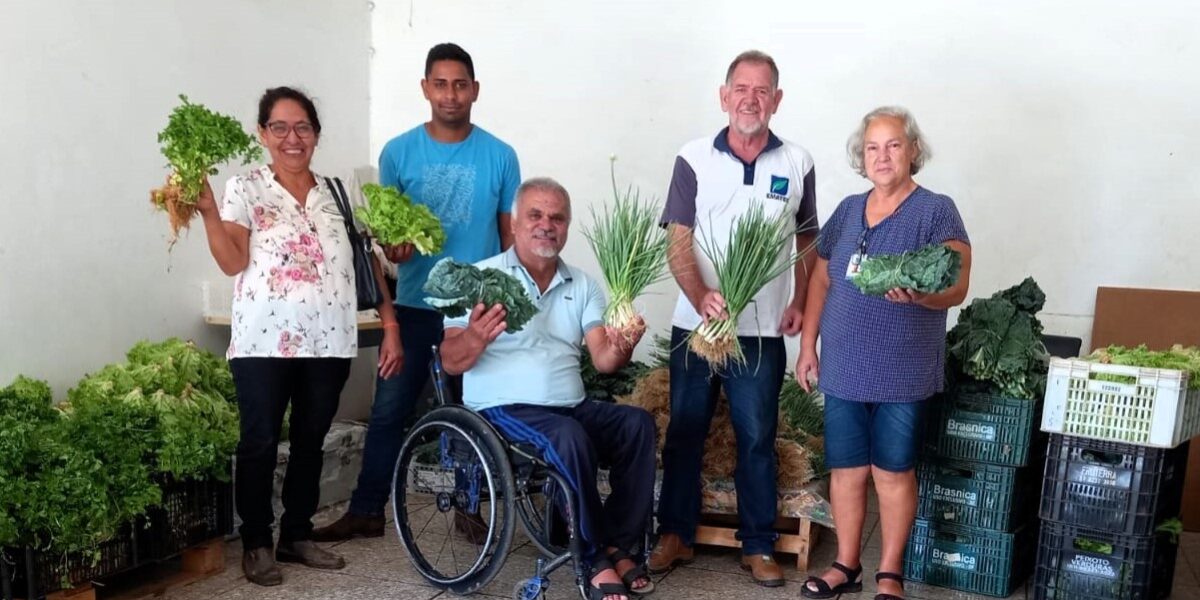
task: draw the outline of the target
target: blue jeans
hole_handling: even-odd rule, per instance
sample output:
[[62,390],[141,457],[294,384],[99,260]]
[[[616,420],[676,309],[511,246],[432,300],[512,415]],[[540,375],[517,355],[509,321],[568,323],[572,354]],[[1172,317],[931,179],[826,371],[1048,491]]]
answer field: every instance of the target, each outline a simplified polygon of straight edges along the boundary
[[432,357],[432,346],[440,344],[443,338],[443,317],[437,311],[401,306],[395,306],[396,315],[400,324],[404,361],[401,372],[387,379],[377,376],[376,387],[364,450],[363,464],[348,512],[362,516],[381,516],[390,494],[395,465],[407,428],[410,424],[421,393],[429,379],[429,368]]
[[663,481],[658,511],[659,533],[678,534],[686,545],[692,546],[699,517],[701,498],[700,477],[704,445],[716,405],[719,387],[723,386],[730,403],[731,418],[737,441],[737,459],[735,482],[738,498],[739,531],[736,536],[742,543],[745,555],[771,554],[778,536],[774,529],[777,507],[775,439],[777,430],[778,401],[786,366],[786,351],[782,338],[738,337],[747,363],[714,371],[709,363],[688,349],[686,329],[672,328],[670,371],[671,414],[662,455]]
[[914,468],[918,448],[923,432],[928,401],[875,403],[850,401],[826,394],[824,405],[826,466],[831,469],[853,468],[871,465],[890,472],[903,473]]

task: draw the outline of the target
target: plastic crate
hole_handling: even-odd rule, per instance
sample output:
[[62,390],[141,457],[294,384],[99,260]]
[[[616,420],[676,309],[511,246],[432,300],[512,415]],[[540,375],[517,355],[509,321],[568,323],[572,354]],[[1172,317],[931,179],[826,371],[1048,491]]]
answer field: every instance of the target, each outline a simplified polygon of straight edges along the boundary
[[181,480],[162,482],[162,503],[147,510],[146,516],[149,526],[137,529],[139,562],[157,561],[169,558],[192,546],[233,532],[233,508],[232,483],[213,480]]
[[[1168,533],[1149,536],[1127,536],[1109,532],[1086,529],[1058,523],[1044,522],[1041,531],[1034,588],[1035,598],[1059,600],[1155,600],[1167,597],[1172,587],[1178,544]],[[1102,550],[1092,550],[1096,544],[1107,545]]]
[[932,405],[930,412],[931,422],[926,436],[927,442],[939,457],[1011,466],[1024,466],[1030,461],[1031,445],[1044,443],[1044,436],[1036,433],[1035,426],[1041,403],[1033,400],[1012,398],[986,393],[960,391],[948,393]]
[[[1187,390],[1188,376],[1183,371],[1095,363],[1080,360],[1055,358],[1051,360],[1041,427],[1044,431],[1080,437],[1162,448],[1172,448],[1200,433],[1200,390]],[[1101,380],[1099,376],[1127,378],[1128,382]]]
[[968,592],[1006,598],[1025,581],[1033,567],[1036,525],[1030,523],[1012,534],[918,519],[914,523],[905,554],[904,567],[906,579]]
[[8,585],[0,587],[5,592],[4,600],[10,600],[14,597],[39,598],[50,593],[82,584],[103,577],[116,574],[136,567],[136,544],[130,525],[121,529],[115,537],[102,543],[96,548],[97,556],[89,552],[75,552],[64,555],[51,552],[41,552],[30,548],[16,549],[4,549],[0,558]]
[[1072,437],[1052,435],[1049,445],[1039,514],[1041,518],[1071,525],[1129,535],[1149,535],[1161,521],[1179,516],[1188,454],[1188,442],[1173,449],[1161,449]]
[[1024,524],[1034,515],[1036,503],[1032,502],[1037,493],[1040,473],[1032,467],[1010,467],[933,457],[923,457],[916,467],[919,490],[917,517],[973,527],[978,527],[1000,531],[1012,531]]

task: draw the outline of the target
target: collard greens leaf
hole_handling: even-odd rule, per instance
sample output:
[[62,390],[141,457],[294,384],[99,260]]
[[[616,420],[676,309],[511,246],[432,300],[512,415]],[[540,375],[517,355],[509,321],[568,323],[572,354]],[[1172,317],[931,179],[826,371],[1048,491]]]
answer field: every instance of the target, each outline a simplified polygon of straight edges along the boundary
[[447,257],[442,259],[435,264],[423,289],[431,296],[424,300],[445,316],[455,318],[468,313],[475,306],[481,303],[489,307],[495,304],[502,304],[506,310],[507,333],[517,333],[537,313],[537,309],[528,296],[524,287],[518,280],[498,269],[492,268],[480,269],[472,265],[456,262]]
[[934,244],[918,250],[897,255],[883,255],[871,256],[862,262],[860,273],[852,281],[865,295],[882,296],[888,291],[895,288],[911,289],[924,293],[937,293],[955,285],[961,268],[961,255],[943,244]]
[[954,379],[962,379],[961,375],[986,385],[1003,395],[1016,398],[1036,399],[1044,393],[1046,373],[1046,351],[1041,339],[1042,326],[1034,314],[1044,305],[1045,295],[1031,277],[1017,286],[998,292],[989,298],[975,300],[961,311],[957,324],[947,335],[948,366]]

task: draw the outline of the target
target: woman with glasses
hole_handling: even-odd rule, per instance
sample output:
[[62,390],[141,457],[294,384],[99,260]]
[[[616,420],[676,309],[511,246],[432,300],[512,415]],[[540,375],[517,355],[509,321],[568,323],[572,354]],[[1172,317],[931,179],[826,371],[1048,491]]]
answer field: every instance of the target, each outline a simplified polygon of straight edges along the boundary
[[[211,252],[224,274],[236,277],[233,301],[231,341],[227,353],[239,400],[240,438],[236,453],[235,502],[242,521],[243,571],[249,581],[265,586],[282,584],[282,575],[275,561],[297,562],[313,568],[341,569],[344,559],[313,544],[311,519],[318,505],[323,441],[338,407],[339,397],[357,351],[356,292],[352,250],[343,216],[325,179],[312,171],[311,162],[322,129],[314,104],[306,95],[289,87],[268,89],[260,101],[257,121],[260,141],[268,150],[272,162],[230,179],[219,207],[207,182],[198,202]],[[384,330],[379,363],[380,374],[385,377],[399,371],[403,360],[399,329],[377,262],[374,271],[385,297],[378,307]],[[282,421],[289,402],[292,408],[290,419],[290,457],[283,487],[279,545],[274,549],[272,491]]]
[[[903,597],[903,555],[918,503],[914,464],[927,399],[942,390],[947,309],[962,303],[967,295],[971,258],[968,236],[953,200],[919,186],[913,179],[931,154],[914,118],[903,108],[882,107],[867,114],[846,144],[851,167],[872,183],[870,191],[845,198],[821,231],[817,248],[818,260],[810,278],[800,357],[795,371],[800,384],[807,390],[820,371],[818,386],[825,396],[825,460],[831,471],[830,497],[838,544],[837,558],[830,569],[806,581],[801,594],[808,598],[828,598],[862,589],[860,551],[866,507],[868,478],[873,479],[878,498],[882,548],[876,578],[878,600],[895,600]],[[906,289],[892,289],[883,297],[864,296],[852,282],[866,257],[917,250],[932,244],[944,244],[962,255],[962,270],[957,284],[941,293],[925,294]],[[816,343],[820,334],[823,348],[818,362]]]

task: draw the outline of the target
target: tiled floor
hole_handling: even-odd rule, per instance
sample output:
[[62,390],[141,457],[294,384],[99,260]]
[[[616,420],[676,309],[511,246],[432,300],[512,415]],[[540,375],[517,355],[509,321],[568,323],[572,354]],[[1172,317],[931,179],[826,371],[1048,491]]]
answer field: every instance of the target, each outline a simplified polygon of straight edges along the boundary
[[[330,547],[348,560],[346,570],[334,572],[317,571],[291,565],[283,565],[285,584],[272,588],[263,588],[246,582],[240,572],[240,546],[238,542],[229,542],[226,572],[169,593],[166,597],[190,600],[217,598],[221,600],[328,599],[356,599],[423,600],[455,597],[431,586],[414,570],[397,539],[391,526],[383,538],[345,542]],[[658,578],[658,589],[651,598],[656,600],[741,598],[759,600],[800,598],[800,583],[806,575],[788,567],[788,556],[781,556],[789,582],[785,587],[770,589],[755,586],[740,568],[737,550],[701,547],[695,562]],[[532,574],[538,551],[518,534],[514,548],[496,580],[475,597],[482,598],[510,598],[516,583]],[[1180,600],[1200,600],[1200,533],[1186,533],[1183,537],[1177,562],[1172,598]],[[909,598],[932,600],[965,600],[985,597],[910,582],[906,585]],[[869,566],[878,559],[879,535],[877,513],[870,513],[864,533],[864,563]],[[571,585],[569,571],[564,569],[552,574],[548,598],[552,600],[575,600],[578,596]],[[836,554],[833,535],[824,535],[813,552],[812,563],[816,570],[828,564]],[[874,581],[866,576],[863,593],[845,597],[871,599],[875,590]],[[1030,584],[1026,582],[1010,599],[1033,598]]]

